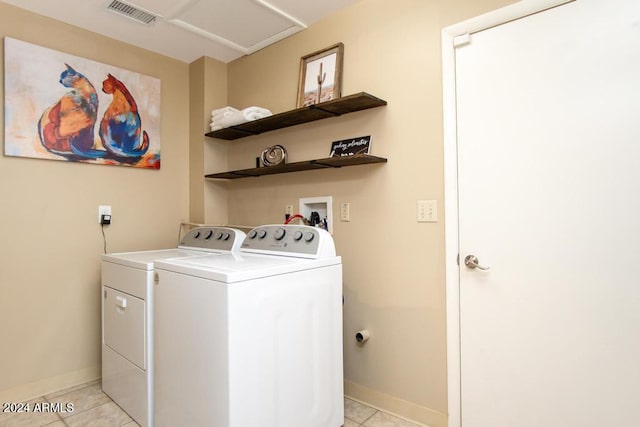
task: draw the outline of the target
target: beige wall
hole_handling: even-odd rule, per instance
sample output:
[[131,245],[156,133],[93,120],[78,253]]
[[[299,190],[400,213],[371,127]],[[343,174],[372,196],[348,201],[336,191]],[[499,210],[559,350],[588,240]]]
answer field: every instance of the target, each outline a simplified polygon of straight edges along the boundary
[[189,65],[189,87],[190,93],[189,97],[190,111],[203,113],[190,115],[189,156],[189,204],[190,220],[196,223],[203,223],[205,214],[204,189],[204,181],[202,177],[204,174],[204,131],[203,122],[206,122],[206,117],[202,118],[206,108],[204,100],[207,92],[204,75],[205,75],[206,65],[207,58],[203,57]]
[[[97,223],[97,205],[112,204],[114,223],[105,229],[109,251],[141,250],[175,246],[179,221],[188,220],[189,156],[188,145],[189,123],[189,65],[0,3],[0,34],[155,77],[161,79],[162,103],[161,117],[162,165],[159,171],[130,168],[0,156],[0,234],[3,242],[0,259],[0,323],[3,329],[0,339],[0,401],[16,401],[100,376],[100,260],[104,249],[100,227]],[[3,131],[0,138],[4,144]]]
[[[363,0],[352,7],[268,48],[230,63],[228,69],[228,100],[230,105],[241,108],[253,105],[264,106],[277,113],[295,108],[299,57],[341,41],[345,45],[343,95],[365,91],[388,101],[388,106],[273,132],[228,143],[228,160],[230,169],[252,167],[262,148],[278,143],[286,146],[291,161],[327,157],[331,141],[370,134],[372,138],[372,154],[389,158],[388,164],[296,173],[238,180],[229,183],[229,218],[231,223],[256,224],[282,222],[286,204],[298,205],[298,198],[332,195],[336,220],[341,202],[350,202],[351,222],[334,222],[334,239],[344,265],[344,348],[346,391],[351,395],[388,410],[436,426],[445,425],[447,409],[444,244],[441,54],[441,28],[508,4],[510,0],[397,0]],[[416,223],[416,200],[433,199],[438,200],[440,221],[436,223]],[[366,327],[371,333],[371,340],[361,348],[354,342],[354,331]]]
[[[210,58],[206,58],[204,72],[205,95],[204,100],[205,107],[204,114],[204,131],[210,132],[211,112],[214,108],[227,105],[227,86],[228,82],[227,71],[227,65]],[[227,185],[223,182],[210,182],[205,185],[203,181],[205,205],[205,224],[228,224]],[[202,141],[204,150],[204,171],[219,170],[226,170],[228,166],[227,142],[204,137],[201,132],[199,141]]]
[[211,224],[228,224],[227,189],[223,182],[212,182],[205,186],[203,176],[205,170],[225,170],[227,166],[227,144],[221,141],[208,138],[203,135],[210,130],[211,111],[216,107],[227,104],[227,65],[211,58],[203,57],[190,64],[190,110],[196,112],[202,112],[201,115],[191,113],[190,136],[190,217],[192,222]]

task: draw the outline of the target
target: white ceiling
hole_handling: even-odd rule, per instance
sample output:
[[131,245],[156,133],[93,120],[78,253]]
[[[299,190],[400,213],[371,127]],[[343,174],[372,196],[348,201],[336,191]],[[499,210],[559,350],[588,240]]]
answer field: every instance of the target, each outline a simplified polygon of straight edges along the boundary
[[80,27],[91,31],[189,63],[203,56],[211,57],[226,63],[244,55],[249,54],[299,31],[329,15],[358,1],[354,0],[117,0],[125,6],[131,6],[158,16],[156,21],[148,25],[106,10],[113,0],[0,0],[6,3]]

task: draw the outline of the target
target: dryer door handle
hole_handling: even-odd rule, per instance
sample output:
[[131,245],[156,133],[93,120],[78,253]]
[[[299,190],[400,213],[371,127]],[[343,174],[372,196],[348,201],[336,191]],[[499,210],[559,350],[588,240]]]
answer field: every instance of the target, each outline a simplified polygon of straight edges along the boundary
[[127,305],[127,299],[121,296],[116,296],[115,300],[116,304],[117,307],[121,309],[126,309]]

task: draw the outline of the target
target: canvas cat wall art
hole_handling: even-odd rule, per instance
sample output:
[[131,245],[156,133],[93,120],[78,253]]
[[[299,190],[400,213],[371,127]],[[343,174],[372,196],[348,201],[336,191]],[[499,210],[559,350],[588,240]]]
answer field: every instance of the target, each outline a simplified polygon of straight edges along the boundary
[[84,59],[5,37],[5,155],[159,169],[160,164],[160,80],[155,78]]

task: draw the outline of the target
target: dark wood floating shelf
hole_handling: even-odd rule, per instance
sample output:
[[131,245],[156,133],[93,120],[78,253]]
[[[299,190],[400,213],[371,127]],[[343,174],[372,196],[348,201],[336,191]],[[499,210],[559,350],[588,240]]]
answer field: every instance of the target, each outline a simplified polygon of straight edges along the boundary
[[351,166],[378,163],[386,163],[388,159],[365,154],[351,156],[327,158],[290,163],[286,163],[282,165],[245,169],[205,175],[205,178],[228,179],[233,179],[251,177],[256,177],[264,175],[278,174],[310,170],[332,168],[339,168],[345,166]]
[[233,140],[279,129],[297,125],[331,117],[339,116],[343,114],[377,107],[384,106],[387,102],[365,92],[355,94],[346,96],[333,100],[277,114],[271,116],[204,134],[209,137],[227,140]]

